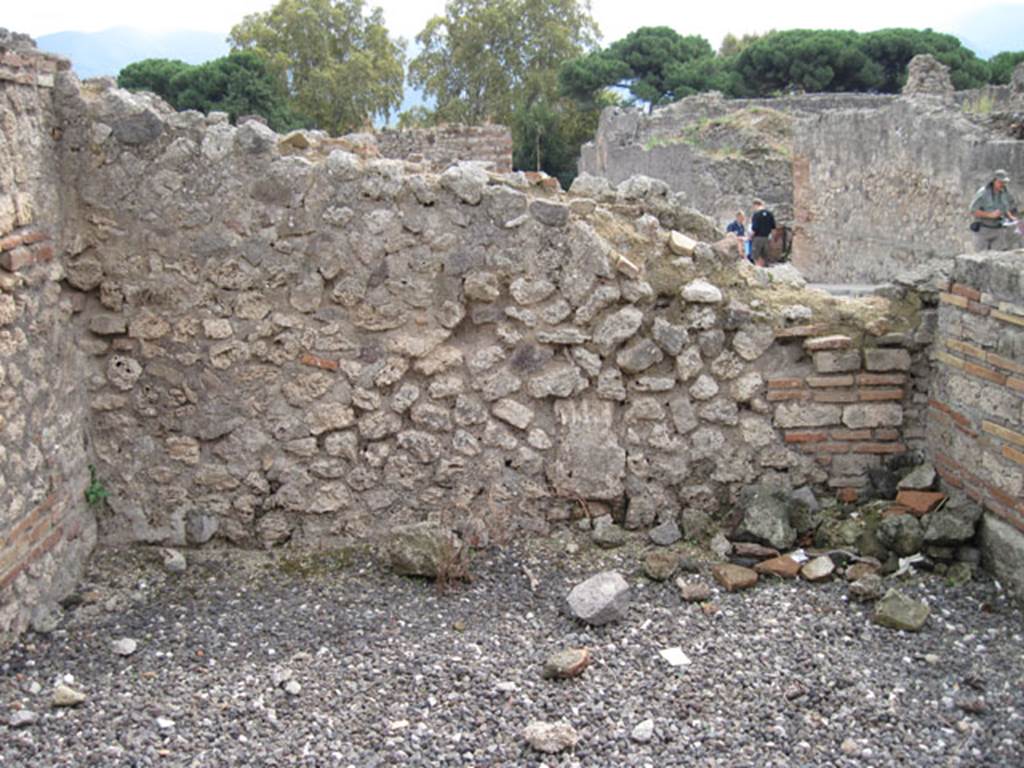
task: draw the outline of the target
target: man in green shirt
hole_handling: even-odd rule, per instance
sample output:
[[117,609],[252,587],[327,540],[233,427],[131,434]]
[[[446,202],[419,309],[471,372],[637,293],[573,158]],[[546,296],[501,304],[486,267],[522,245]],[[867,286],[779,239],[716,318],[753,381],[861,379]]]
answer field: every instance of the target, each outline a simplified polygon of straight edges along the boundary
[[1004,222],[1016,222],[1017,207],[1016,201],[1007,188],[1009,177],[1005,170],[1000,169],[995,171],[990,182],[978,190],[971,203],[970,210],[973,219],[971,225],[975,251],[1004,250],[1007,239],[1004,235]]

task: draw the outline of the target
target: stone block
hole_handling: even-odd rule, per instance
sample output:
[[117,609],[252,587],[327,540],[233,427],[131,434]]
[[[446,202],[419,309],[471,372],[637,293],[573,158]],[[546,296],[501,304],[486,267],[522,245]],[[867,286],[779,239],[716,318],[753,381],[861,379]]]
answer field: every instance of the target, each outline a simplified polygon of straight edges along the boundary
[[813,362],[816,371],[821,374],[841,373],[860,370],[861,364],[861,355],[859,350],[847,350],[845,351],[822,351],[813,353]]
[[886,348],[884,349],[867,349],[864,353],[866,370],[873,372],[909,371],[911,366],[911,356],[907,350]]
[[823,404],[782,403],[776,407],[774,419],[776,426],[783,428],[809,427],[837,425],[841,423],[843,413],[840,406]]
[[843,408],[842,423],[852,429],[901,426],[903,422],[903,407],[898,404],[888,403],[851,404]]

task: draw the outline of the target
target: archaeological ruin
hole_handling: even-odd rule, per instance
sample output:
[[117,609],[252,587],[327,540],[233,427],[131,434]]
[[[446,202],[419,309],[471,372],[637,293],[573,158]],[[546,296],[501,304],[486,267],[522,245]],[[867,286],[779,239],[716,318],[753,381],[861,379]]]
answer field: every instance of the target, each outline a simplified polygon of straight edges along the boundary
[[[70,590],[96,542],[181,546],[318,547],[375,537],[397,524],[431,520],[452,528],[470,545],[485,546],[589,516],[610,515],[629,530],[673,522],[696,541],[738,525],[737,498],[755,485],[853,503],[887,495],[906,471],[927,461],[938,471],[942,492],[984,508],[979,536],[988,566],[1020,597],[1024,592],[1024,261],[1021,252],[963,256],[966,198],[995,164],[1024,179],[1024,141],[993,138],[957,110],[964,96],[793,96],[778,105],[695,98],[652,115],[608,112],[573,190],[501,166],[507,132],[477,132],[465,139],[492,164],[455,163],[439,173],[417,142],[299,132],[281,137],[256,121],[232,126],[224,114],[176,113],[155,97],[125,92],[102,80],[80,83],[67,62],[12,36],[0,43],[0,638],[7,643]],[[720,218],[756,191],[792,213],[800,235],[793,261],[808,279],[886,281],[881,293],[846,300],[811,288],[791,266],[766,270],[736,262],[734,243],[721,237]],[[764,156],[723,157],[670,137],[711,120],[770,121],[786,142]],[[932,537],[933,557],[954,559],[974,528],[963,539]],[[453,160],[450,136],[429,140]]]

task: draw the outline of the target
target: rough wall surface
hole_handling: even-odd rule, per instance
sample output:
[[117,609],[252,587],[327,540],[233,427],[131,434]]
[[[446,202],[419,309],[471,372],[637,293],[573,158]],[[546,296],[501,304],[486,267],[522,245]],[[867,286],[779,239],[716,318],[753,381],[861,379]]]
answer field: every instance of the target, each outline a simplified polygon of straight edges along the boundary
[[725,223],[739,207],[749,211],[752,197],[763,197],[781,221],[794,226],[793,263],[813,282],[885,282],[904,269],[930,259],[945,258],[970,250],[967,209],[972,196],[996,168],[1007,168],[1015,179],[1024,177],[1024,143],[999,131],[998,120],[987,119],[989,109],[1020,110],[1022,95],[1007,87],[948,95],[881,96],[857,94],[809,95],[760,100],[727,100],[711,95],[694,96],[646,116],[636,110],[605,109],[595,141],[583,147],[579,170],[618,182],[638,173],[661,179],[701,211]]
[[463,160],[471,159],[489,164],[490,169],[498,173],[510,173],[512,169],[512,139],[510,130],[503,126],[474,126],[452,125],[435,128],[407,130],[384,130],[377,133],[376,138],[381,155],[386,158],[406,160],[425,164],[427,169],[439,172]]
[[[113,515],[102,521],[105,534],[116,539],[200,544],[215,536],[241,544],[320,543],[333,537],[370,535],[398,521],[432,516],[452,521],[472,540],[530,530],[604,506],[636,528],[682,514],[727,515],[738,489],[759,478],[785,486],[829,483],[856,490],[880,456],[906,451],[904,404],[912,405],[908,351],[921,317],[913,303],[877,299],[849,304],[789,287],[763,286],[757,270],[737,267],[731,250],[699,245],[691,256],[670,253],[667,233],[641,202],[608,204],[527,188],[520,176],[491,176],[473,165],[426,174],[400,161],[359,157],[342,150],[281,153],[280,138],[256,122],[234,128],[216,116],[162,113],[159,105],[115,90],[83,94],[87,128],[67,151],[78,159],[80,236],[67,264],[69,284],[81,292],[77,319],[90,360],[91,441]],[[806,404],[771,397],[766,384],[784,370],[838,376],[807,383]],[[843,332],[841,363],[819,362],[811,337]],[[898,361],[874,367],[865,347],[900,345]],[[813,427],[833,430],[826,448],[792,435]]]
[[58,121],[55,116],[51,90],[59,67],[66,68],[65,61],[15,49],[10,38],[0,41],[0,317],[0,647],[34,621],[45,623],[47,610],[72,590],[95,540],[95,524],[83,497],[87,477],[84,435],[85,399],[75,335],[70,325],[71,301],[61,290],[62,267],[54,257],[61,230],[62,211],[57,158]]
[[941,296],[938,332],[933,354],[935,368],[928,424],[928,448],[945,483],[966,493],[985,507],[989,518],[983,531],[987,550],[999,555],[991,559],[998,575],[1020,595],[1024,595],[1024,299],[1024,265],[1020,252],[995,256],[958,256],[950,287]]

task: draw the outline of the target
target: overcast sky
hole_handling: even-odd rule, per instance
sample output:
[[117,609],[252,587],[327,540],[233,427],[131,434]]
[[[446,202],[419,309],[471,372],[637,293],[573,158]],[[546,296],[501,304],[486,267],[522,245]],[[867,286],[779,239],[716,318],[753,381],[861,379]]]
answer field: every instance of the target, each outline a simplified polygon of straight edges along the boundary
[[[641,26],[670,26],[682,34],[701,34],[716,48],[726,32],[740,34],[790,28],[829,28],[865,31],[887,27],[928,27],[941,32],[953,32],[970,15],[983,8],[1000,4],[983,0],[972,3],[929,0],[861,0],[857,2],[767,2],[763,0],[732,0],[728,2],[644,0],[592,0],[592,11],[600,27],[606,44]],[[0,14],[0,25],[36,37],[62,31],[93,32],[115,26],[129,26],[158,31],[189,29],[225,33],[248,13],[269,10],[275,0],[176,0],[156,3],[139,0],[37,0],[33,2],[10,2]],[[391,32],[410,40],[420,31],[429,17],[443,13],[444,0],[383,0],[367,4],[382,6]]]

